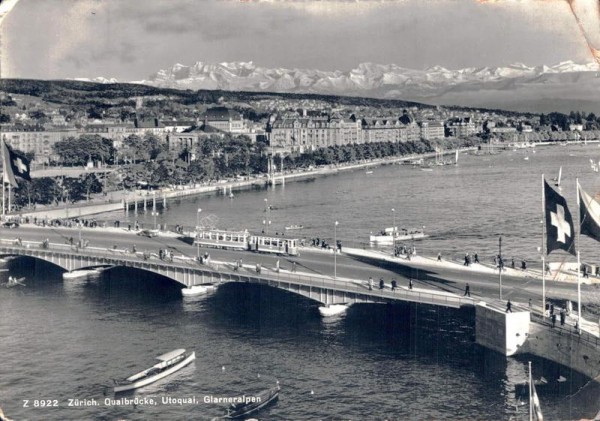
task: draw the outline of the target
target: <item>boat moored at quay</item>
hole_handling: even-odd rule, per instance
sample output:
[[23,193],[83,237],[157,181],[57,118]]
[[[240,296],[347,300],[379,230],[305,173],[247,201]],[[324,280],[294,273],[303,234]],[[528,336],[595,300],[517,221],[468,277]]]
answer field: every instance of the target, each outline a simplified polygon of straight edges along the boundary
[[390,245],[397,241],[401,241],[418,240],[423,239],[429,237],[429,235],[425,234],[423,229],[410,229],[394,227],[388,227],[383,230],[379,233],[374,235],[370,235],[369,239],[371,243],[374,243]]

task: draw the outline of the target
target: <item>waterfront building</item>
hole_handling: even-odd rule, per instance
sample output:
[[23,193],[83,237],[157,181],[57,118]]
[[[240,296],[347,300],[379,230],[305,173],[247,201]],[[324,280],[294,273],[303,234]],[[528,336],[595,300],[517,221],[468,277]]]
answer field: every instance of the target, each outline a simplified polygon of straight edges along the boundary
[[79,131],[79,134],[84,135],[98,135],[103,138],[112,140],[114,149],[122,149],[124,139],[133,134],[137,134],[138,132],[133,123],[119,123],[115,124],[99,123],[93,123],[87,125]]
[[154,134],[159,136],[164,134],[166,131],[165,127],[157,118],[153,118],[147,119],[136,118],[134,121],[134,134],[142,135],[148,133]]
[[281,118],[275,119],[269,126],[269,142],[271,147],[284,152],[303,152],[336,145],[355,144],[363,142],[361,121],[353,118],[342,118],[338,113],[330,117],[326,116],[302,117],[287,114]]
[[209,126],[223,132],[230,133],[244,134],[248,132],[246,124],[241,114],[225,107],[216,107],[210,108],[198,119],[206,126]]
[[443,122],[439,121],[432,120],[428,121],[422,121],[418,123],[420,130],[420,135],[421,139],[428,140],[443,139],[445,135],[445,130]]
[[467,137],[473,135],[477,132],[475,123],[471,117],[458,117],[447,121],[446,126],[446,131],[450,137]]
[[408,141],[408,130],[405,124],[401,123],[399,119],[393,118],[363,118],[361,122],[363,143],[389,142],[390,143],[403,143]]
[[211,126],[202,125],[202,126],[186,132],[178,132],[168,133],[166,139],[170,151],[180,152],[185,150],[190,151],[194,151],[200,143],[200,140],[208,138],[212,136],[224,137],[225,133]]
[[43,163],[47,164],[51,161],[56,159],[53,149],[54,144],[65,139],[78,136],[77,130],[73,128],[47,129],[32,130],[31,128],[24,130],[14,127],[7,127],[2,129],[2,139],[13,148],[28,153],[34,153],[34,161],[37,163]]

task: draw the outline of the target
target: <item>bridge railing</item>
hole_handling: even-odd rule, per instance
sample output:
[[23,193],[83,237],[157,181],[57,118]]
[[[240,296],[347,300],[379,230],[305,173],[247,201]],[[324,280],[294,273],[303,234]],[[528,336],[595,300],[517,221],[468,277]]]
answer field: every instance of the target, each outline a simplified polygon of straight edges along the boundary
[[211,272],[223,275],[232,280],[239,281],[245,279],[250,280],[287,283],[291,285],[329,289],[341,292],[353,293],[385,300],[400,300],[453,307],[475,304],[471,297],[464,297],[444,292],[398,287],[393,292],[387,284],[383,290],[376,287],[370,289],[367,281],[354,280],[342,278],[338,279],[325,276],[316,276],[302,272],[292,272],[259,267],[251,269],[246,266],[238,267],[236,262],[211,261],[202,263],[196,258],[182,255],[176,256],[172,259],[160,259],[157,253],[144,251],[135,251],[124,249],[93,247],[81,247],[67,243],[46,243],[42,241],[23,241],[16,239],[0,239],[0,245],[5,253],[32,255],[36,252],[64,255],[72,255],[101,259],[106,258],[110,261],[131,263],[132,266],[149,266],[158,265],[163,268],[182,269],[187,269],[203,273]]
[[592,346],[600,347],[600,337],[594,335],[584,330],[579,331],[573,326],[565,325],[561,326],[561,325],[552,326],[551,319],[548,317],[544,318],[541,314],[532,312],[531,317],[536,323],[541,324],[555,330],[561,335],[569,335],[573,337],[578,341],[587,343]]

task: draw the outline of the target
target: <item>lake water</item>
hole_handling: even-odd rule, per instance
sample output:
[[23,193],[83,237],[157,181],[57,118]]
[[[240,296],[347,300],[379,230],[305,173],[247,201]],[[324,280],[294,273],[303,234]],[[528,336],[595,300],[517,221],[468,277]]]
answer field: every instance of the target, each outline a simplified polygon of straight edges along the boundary
[[[177,286],[162,278],[129,269],[114,269],[98,280],[63,283],[60,273],[49,265],[23,259],[11,263],[11,274],[28,277],[27,288],[0,289],[0,405],[8,416],[18,420],[210,419],[224,414],[225,404],[204,403],[205,396],[228,397],[255,393],[280,381],[280,400],[254,416],[261,419],[286,420],[322,419],[493,420],[524,419],[527,406],[521,406],[513,387],[526,379],[527,357],[505,358],[475,345],[471,311],[409,305],[354,305],[344,317],[322,320],[314,302],[284,292],[254,285],[226,285],[208,296],[182,300]],[[282,232],[285,225],[304,224],[301,236],[333,238],[334,221],[338,220],[337,235],[345,244],[362,244],[371,232],[392,225],[392,207],[399,226],[424,227],[432,237],[416,244],[418,252],[459,255],[467,251],[489,256],[497,251],[498,235],[502,233],[504,254],[537,259],[541,238],[541,172],[555,178],[562,164],[565,195],[574,213],[576,176],[591,194],[600,190],[600,178],[589,169],[589,158],[600,158],[598,146],[538,149],[536,153],[508,152],[493,156],[461,156],[459,167],[441,167],[429,172],[396,165],[376,168],[371,175],[358,171],[262,190],[234,191],[234,200],[217,194],[174,202],[158,219],[158,223],[196,225],[197,208],[202,208],[201,217],[217,222],[220,227],[261,230],[263,219],[271,219],[270,232]],[[568,378],[555,393],[540,397],[546,419],[576,419],[597,413],[600,389],[568,369],[534,358],[534,377]],[[157,405],[103,403],[114,378],[121,378],[152,365],[155,356],[179,347],[196,350],[197,361],[177,374],[126,397],[153,398]],[[597,243],[582,239],[582,260],[599,261]],[[197,399],[198,405],[165,404],[160,400],[164,397]],[[97,407],[68,407],[69,399],[96,399]],[[152,224],[152,215],[130,215],[130,219]],[[37,408],[43,398],[59,407]],[[273,210],[264,213],[266,197]]]

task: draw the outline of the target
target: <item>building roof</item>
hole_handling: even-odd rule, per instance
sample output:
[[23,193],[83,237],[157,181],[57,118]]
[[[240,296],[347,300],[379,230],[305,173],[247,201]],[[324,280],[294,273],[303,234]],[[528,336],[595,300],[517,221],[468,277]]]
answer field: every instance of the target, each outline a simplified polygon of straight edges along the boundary
[[164,126],[157,118],[149,119],[138,119],[136,118],[134,122],[136,128],[164,128]]
[[242,116],[238,113],[225,107],[214,107],[206,110],[206,112],[200,118],[206,121],[229,121],[230,119],[234,119],[241,120]]

